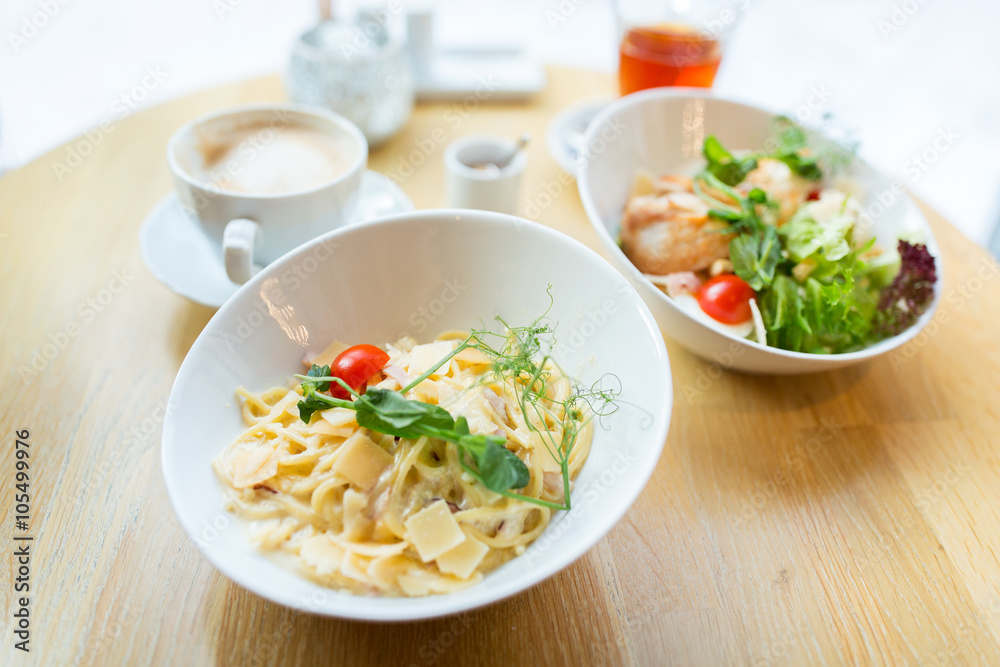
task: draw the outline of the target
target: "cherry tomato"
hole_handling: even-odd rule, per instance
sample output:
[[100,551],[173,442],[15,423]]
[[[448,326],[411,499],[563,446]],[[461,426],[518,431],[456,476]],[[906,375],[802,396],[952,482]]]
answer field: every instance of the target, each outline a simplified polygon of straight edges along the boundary
[[755,292],[745,281],[733,274],[724,274],[712,278],[704,283],[698,290],[697,299],[700,306],[705,313],[720,322],[727,324],[738,324],[751,319],[752,313],[749,303],[750,299],[755,297]]
[[[338,355],[331,366],[331,374],[341,379],[358,393],[366,384],[369,379],[384,368],[389,360],[389,355],[381,349],[375,346],[367,344],[353,346],[345,350]],[[332,397],[347,400],[351,397],[345,389],[335,382],[331,382],[330,390]]]

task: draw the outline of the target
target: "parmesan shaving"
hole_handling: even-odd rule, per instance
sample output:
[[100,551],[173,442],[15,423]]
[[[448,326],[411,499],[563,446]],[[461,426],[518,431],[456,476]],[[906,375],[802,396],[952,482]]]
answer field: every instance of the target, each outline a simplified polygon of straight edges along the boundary
[[392,462],[393,456],[370,440],[360,429],[343,443],[341,453],[337,460],[333,465],[332,469],[346,478],[352,483],[363,489],[371,488],[381,474]]
[[438,500],[411,516],[405,523],[409,540],[413,543],[423,562],[429,562],[465,541],[466,536],[459,526],[446,502],[442,500]]
[[469,536],[466,540],[436,558],[437,565],[442,572],[454,575],[462,579],[467,579],[484,558],[489,549],[487,545]]

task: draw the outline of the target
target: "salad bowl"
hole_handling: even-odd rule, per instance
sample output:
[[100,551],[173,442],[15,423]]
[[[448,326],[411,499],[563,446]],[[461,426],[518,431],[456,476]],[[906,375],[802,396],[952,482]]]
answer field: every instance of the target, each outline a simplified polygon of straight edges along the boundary
[[[762,108],[712,96],[710,92],[680,88],[643,90],[609,104],[588,127],[578,174],[579,193],[590,222],[600,237],[605,254],[638,290],[666,334],[696,354],[727,369],[764,374],[792,374],[823,371],[855,364],[887,353],[914,338],[933,317],[941,296],[941,280],[934,282],[932,300],[916,322],[902,332],[854,351],[830,354],[791,351],[757,342],[709,325],[680,306],[635,266],[619,245],[623,213],[638,170],[659,174],[694,175],[705,162],[702,151],[705,139],[714,135],[723,145],[735,151],[763,147],[770,138],[776,114]],[[894,181],[853,156],[841,177],[848,180],[861,212],[858,233],[894,248],[898,237],[923,244],[934,258],[938,277],[941,273],[940,252],[925,217],[898,181]]]
[[[632,505],[655,468],[666,437],[672,405],[671,375],[666,349],[654,319],[634,289],[600,255],[558,231],[512,216],[479,211],[437,210],[401,214],[337,230],[311,241],[272,263],[238,290],[208,323],[182,363],[170,397],[163,429],[162,466],[170,500],[182,527],[209,561],[237,584],[276,602],[311,613],[362,620],[393,621],[438,617],[485,605],[522,591],[568,566],[598,542]],[[241,385],[255,391],[283,383],[290,373],[301,372],[303,356],[324,348],[330,340],[382,343],[408,336],[425,343],[442,331],[495,326],[499,314],[513,327],[529,323],[546,311],[558,341],[552,351],[562,368],[586,386],[610,377],[620,389],[621,409],[596,422],[590,454],[573,486],[571,510],[557,512],[547,529],[521,554],[462,591],[416,598],[358,596],[324,587],[271,559],[252,547],[241,523],[223,507],[223,492],[210,463],[244,428],[234,390]]]

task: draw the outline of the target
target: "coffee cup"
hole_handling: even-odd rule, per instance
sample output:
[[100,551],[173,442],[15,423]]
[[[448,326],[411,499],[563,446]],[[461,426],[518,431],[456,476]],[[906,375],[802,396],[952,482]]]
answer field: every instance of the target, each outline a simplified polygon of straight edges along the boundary
[[357,203],[361,182],[367,162],[368,146],[362,131],[346,119],[327,110],[291,104],[250,104],[226,109],[198,118],[180,128],[168,142],[167,157],[180,203],[220,252],[229,278],[240,285],[250,279],[256,271],[301,244],[349,221]]

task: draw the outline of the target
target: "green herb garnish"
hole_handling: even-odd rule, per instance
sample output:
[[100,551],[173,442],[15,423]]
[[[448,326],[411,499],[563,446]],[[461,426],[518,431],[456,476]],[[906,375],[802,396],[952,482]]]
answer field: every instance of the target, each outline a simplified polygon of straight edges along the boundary
[[[694,192],[711,206],[710,216],[726,224],[714,232],[737,234],[729,243],[730,258],[735,273],[757,291],[772,283],[777,265],[781,260],[781,246],[776,227],[768,221],[776,206],[761,189],[755,188],[749,191],[746,196],[719,180],[709,169],[699,174],[694,181]],[[729,203],[723,202],[710,194],[709,189],[728,197]]]
[[[307,375],[296,375],[302,382],[303,398],[298,404],[301,419],[308,424],[315,412],[337,407],[355,410],[359,427],[401,438],[414,439],[426,436],[454,444],[458,448],[461,467],[479,483],[500,495],[555,509],[570,509],[569,457],[581,430],[595,416],[607,416],[617,409],[615,400],[620,391],[600,388],[600,380],[587,390],[576,386],[567,399],[557,401],[549,396],[550,365],[555,365],[550,352],[554,343],[553,330],[546,321],[548,310],[526,327],[511,327],[498,315],[497,320],[505,327],[505,331],[474,330],[452,351],[399,391],[370,388],[363,394],[354,391],[338,378],[331,376],[329,367],[313,365]],[[405,394],[421,383],[456,355],[471,347],[490,357],[492,380],[512,384],[529,430],[539,434],[543,443],[562,470],[564,498],[561,504],[513,492],[530,484],[530,474],[525,462],[507,448],[504,436],[471,434],[465,417],[455,418],[441,406],[406,398]],[[352,395],[353,400],[341,400],[322,393],[329,389],[331,381],[340,384]],[[532,418],[543,424],[560,424],[563,435],[557,440],[552,431],[536,427]]]
[[823,172],[819,165],[817,155],[804,155],[803,150],[809,147],[807,135],[804,130],[795,123],[786,117],[777,117],[773,125],[774,145],[773,150],[761,156],[768,157],[782,161],[796,174],[808,180],[817,181],[822,178]]
[[707,136],[703,144],[703,154],[707,162],[705,171],[727,186],[735,186],[742,182],[751,171],[757,168],[759,160],[774,159],[784,163],[796,174],[808,180],[817,181],[823,177],[822,162],[832,169],[836,168],[849,159],[853,151],[852,147],[844,148],[831,142],[826,142],[817,150],[812,149],[806,132],[789,118],[781,116],[775,119],[772,129],[773,137],[767,142],[768,150],[748,153],[745,157],[737,158],[724,147],[714,135]]
[[819,180],[824,175],[820,165],[820,156],[830,154],[832,163],[836,152],[830,146],[820,154],[806,154],[810,148],[806,131],[786,117],[778,117],[773,124],[773,135],[766,150],[754,152],[741,159],[735,157],[713,136],[706,137],[703,146],[703,152],[708,164],[694,179],[694,192],[710,206],[709,215],[725,225],[717,231],[736,235],[730,242],[730,258],[735,273],[757,291],[768,288],[774,280],[777,269],[783,260],[782,245],[773,217],[778,206],[760,188],[753,188],[744,195],[733,187],[743,181],[762,159],[774,159],[782,161],[796,174],[809,180]]
[[754,289],[758,291],[771,284],[774,279],[776,267],[781,260],[781,246],[777,231],[774,227],[768,226],[759,232],[754,232],[738,235],[730,241],[729,250],[734,272]]
[[[523,488],[531,480],[527,466],[505,446],[506,439],[499,436],[471,435],[464,417],[454,418],[440,406],[406,398],[401,392],[371,388],[363,395],[355,393],[338,378],[320,375],[324,369],[314,365],[307,376],[295,376],[300,378],[313,377],[323,381],[305,380],[302,384],[304,397],[298,404],[301,419],[307,423],[315,412],[335,407],[342,407],[356,411],[358,426],[400,438],[415,439],[426,436],[453,443],[476,464],[477,478],[490,490],[507,495],[510,489]],[[324,383],[328,386],[331,381],[339,382],[354,395],[354,401],[337,399],[320,392],[319,386]]]
[[703,154],[707,161],[706,169],[721,182],[729,186],[734,186],[742,182],[748,173],[757,167],[757,159],[752,156],[742,159],[738,159],[725,149],[715,136],[710,135],[703,143]]

